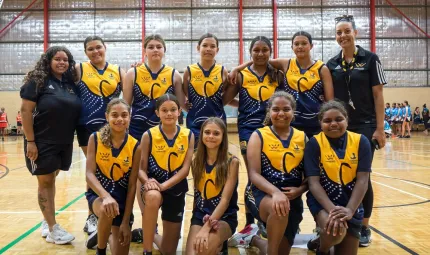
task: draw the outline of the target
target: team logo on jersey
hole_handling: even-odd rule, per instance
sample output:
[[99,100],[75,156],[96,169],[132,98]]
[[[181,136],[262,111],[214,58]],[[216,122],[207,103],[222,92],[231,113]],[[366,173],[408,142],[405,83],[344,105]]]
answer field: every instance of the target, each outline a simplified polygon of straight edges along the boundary
[[249,80],[248,83],[250,85],[256,85],[258,83],[257,79],[251,79],[253,80]]
[[71,88],[67,88],[68,92],[71,94],[75,94],[74,90]]
[[351,163],[356,164],[358,163],[358,158],[357,158],[355,153],[351,153],[353,154],[350,156]]
[[311,79],[315,79],[315,73],[313,72],[311,72],[309,76],[310,76]]
[[202,75],[200,74],[198,74],[194,76],[193,79],[195,82],[201,82],[202,80]]
[[129,166],[130,163],[129,158],[130,157],[126,157],[123,162],[123,166]]
[[178,152],[181,154],[183,154],[185,151],[184,145],[183,144],[179,146],[181,147],[178,148]]
[[166,84],[167,82],[165,76],[161,81],[161,83]]
[[296,76],[300,75],[299,74],[299,71],[295,70],[290,70],[291,74],[292,74]]
[[86,73],[87,78],[91,79],[96,77],[96,74],[92,72],[87,72],[89,73]]
[[279,148],[279,144],[269,144],[270,151],[277,151]]
[[148,76],[144,76],[142,77],[141,78],[142,82],[146,83],[149,82],[151,78]]
[[108,77],[109,77],[109,79],[113,80],[114,78],[114,76],[111,72]]
[[294,146],[294,150],[296,153],[300,151],[300,149],[297,144]]
[[219,80],[217,74],[213,79],[214,82],[218,82]]
[[163,145],[155,145],[157,152],[164,152],[165,150],[165,146]]
[[107,153],[99,152],[100,158],[102,161],[109,161],[110,153]]
[[367,63],[355,63],[355,66],[359,68],[363,68],[366,64]]
[[335,162],[334,155],[325,155],[326,157],[326,161],[329,162]]

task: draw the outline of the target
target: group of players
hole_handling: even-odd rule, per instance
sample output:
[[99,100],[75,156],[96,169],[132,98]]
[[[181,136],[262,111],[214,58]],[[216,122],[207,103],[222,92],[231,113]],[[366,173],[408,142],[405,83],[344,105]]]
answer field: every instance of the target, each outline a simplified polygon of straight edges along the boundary
[[[338,254],[356,254],[359,244],[366,246],[370,243],[369,220],[373,203],[373,194],[369,176],[374,149],[384,147],[384,106],[382,88],[386,83],[384,73],[377,56],[355,44],[357,32],[352,15],[336,18],[336,39],[343,50],[326,64],[319,60],[312,60],[310,53],[313,46],[310,34],[300,31],[293,36],[292,46],[296,59],[270,59],[272,48],[270,40],[263,36],[255,37],[250,46],[251,61],[229,72],[214,60],[219,49],[218,39],[212,34],[202,35],[197,46],[201,61],[187,67],[182,78],[174,68],[162,64],[167,45],[159,35],[146,36],[143,45],[147,62],[126,72],[116,65],[106,62],[107,47],[100,37],[92,36],[85,39],[84,48],[89,61],[77,64],[65,47],[51,47],[44,53],[34,69],[28,73],[21,88],[22,106],[22,120],[25,136],[26,164],[31,173],[38,178],[38,203],[43,214],[42,233],[48,243],[64,244],[75,239],[55,221],[55,178],[59,171],[70,169],[74,132],[76,128],[79,144],[86,157],[87,198],[89,209],[86,230],[89,234],[87,247],[97,246],[97,254],[106,254],[107,242],[113,254],[128,254],[130,240],[133,202],[136,193],[143,219],[143,254],[152,254],[153,242],[163,254],[176,254],[188,187],[187,177],[191,167],[194,186],[194,206],[186,250],[187,254],[217,254],[221,251],[227,252],[226,245],[246,244],[258,247],[262,254],[288,254],[302,219],[303,207],[301,195],[307,191],[307,204],[320,230],[315,249],[318,254],[327,254],[333,245]],[[239,107],[238,128],[241,150],[248,173],[248,182],[245,193],[246,227],[235,235],[237,224],[239,159],[228,152],[226,117],[223,107],[228,104]],[[187,111],[187,128],[176,125],[181,109]],[[157,233],[158,210],[162,209],[163,235]],[[261,235],[254,218],[263,224],[267,235]],[[124,99],[118,98],[122,90]]]
[[386,103],[385,112],[385,118],[388,123],[391,127],[393,135],[399,138],[410,138],[411,133],[412,116],[412,112],[409,103],[405,100],[402,104],[398,103],[392,103],[392,105],[390,108],[390,103]]

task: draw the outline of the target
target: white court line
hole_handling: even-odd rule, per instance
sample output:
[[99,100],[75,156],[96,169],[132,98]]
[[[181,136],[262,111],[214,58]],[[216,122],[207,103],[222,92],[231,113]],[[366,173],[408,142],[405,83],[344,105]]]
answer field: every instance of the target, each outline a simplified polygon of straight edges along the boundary
[[387,187],[400,192],[420,199],[426,201],[430,199],[428,199],[423,197],[407,192],[400,189],[395,188],[391,186],[385,184],[372,180],[372,183],[376,183],[383,186]]
[[374,174],[375,174],[391,178],[395,178],[395,179],[397,178],[398,181],[404,182],[409,184],[417,186],[422,188],[429,189],[430,191],[430,187],[419,184],[405,180],[401,180],[399,179],[396,177],[394,177],[387,175],[375,172],[371,173]]
[[[184,230],[184,224],[185,216],[185,212],[189,211],[191,210],[184,210],[183,220],[182,221],[180,234],[180,238],[178,242],[177,252],[178,251],[182,251],[183,244]],[[187,195],[185,195],[185,207],[186,205]],[[188,236],[187,237],[188,239]],[[186,244],[185,245],[186,247]]]
[[411,153],[405,152],[395,151],[392,153],[398,153],[402,154],[411,155],[422,157],[430,158],[430,156],[426,155],[428,156],[424,155]]

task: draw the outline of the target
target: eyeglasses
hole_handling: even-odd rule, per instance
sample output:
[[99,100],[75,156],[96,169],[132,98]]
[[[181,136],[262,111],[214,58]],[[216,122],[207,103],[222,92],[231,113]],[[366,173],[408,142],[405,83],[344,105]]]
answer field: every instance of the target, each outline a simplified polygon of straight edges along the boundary
[[344,16],[337,17],[335,18],[335,22],[337,23],[341,21],[346,21],[350,22],[354,21],[354,19],[353,15],[342,15]]

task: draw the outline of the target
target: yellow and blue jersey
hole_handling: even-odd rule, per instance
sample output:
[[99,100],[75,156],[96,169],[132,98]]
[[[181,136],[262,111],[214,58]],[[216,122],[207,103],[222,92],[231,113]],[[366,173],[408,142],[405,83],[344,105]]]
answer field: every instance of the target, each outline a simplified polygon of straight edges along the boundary
[[89,125],[106,123],[106,119],[105,114],[107,105],[110,101],[112,99],[120,96],[121,90],[121,82],[120,67],[109,63],[108,62],[103,70],[99,70],[89,62],[80,63],[81,71],[81,75],[80,80],[77,86],[79,96],[82,102],[82,110],[79,122],[80,125]]
[[[186,158],[191,136],[191,132],[189,129],[177,126],[177,132],[173,139],[169,140],[161,129],[161,124],[148,130],[147,132],[149,136],[150,144],[150,151],[147,170],[148,174],[148,177],[156,179],[161,184],[168,180],[177,173],[181,169]],[[188,184],[186,178],[185,178],[167,191],[175,196],[188,191]]]
[[223,65],[215,64],[207,71],[204,70],[199,63],[187,67],[190,77],[190,81],[188,85],[188,98],[192,106],[187,115],[186,122],[187,126],[193,133],[197,141],[200,132],[200,128],[204,121],[210,117],[218,117],[226,121],[226,115],[223,106],[222,98],[223,90],[223,79],[222,75],[224,69]]
[[[95,174],[100,183],[103,187],[118,203],[121,210],[124,210],[128,187],[128,184],[133,164],[133,158],[136,150],[139,144],[139,142],[131,136],[127,134],[122,145],[118,149],[105,147],[101,140],[100,133],[98,132],[93,134],[95,142],[95,159],[97,168]],[[95,192],[90,189],[89,192]]]
[[145,64],[135,68],[135,78],[133,88],[133,98],[131,119],[130,126],[130,134],[137,139],[141,139],[144,132],[160,123],[160,118],[156,115],[155,110],[156,99],[167,93],[174,94],[174,77],[175,69],[169,66],[163,65],[161,69],[157,73],[153,73],[148,66]]
[[[347,131],[343,136],[337,139],[329,138],[322,132],[315,136],[308,142],[305,155],[305,168],[306,176],[320,176],[320,183],[330,200],[336,205],[343,206],[347,206],[355,185],[356,181],[357,172],[371,172],[371,160],[372,156],[371,152],[370,143],[367,138],[360,134]],[[362,205],[357,210],[355,218],[361,219],[363,212]]]
[[[211,215],[215,209],[219,204],[221,200],[223,189],[224,187],[216,185],[217,181],[216,176],[217,170],[215,165],[210,165],[206,164],[202,177],[198,184],[194,189],[194,205],[193,214],[199,214],[200,216]],[[235,216],[238,210],[237,201],[238,203],[237,183],[230,200],[229,206],[224,213],[223,218],[233,215]],[[229,164],[234,157],[235,156],[230,155],[228,160]]]
[[266,111],[268,100],[278,88],[278,81],[272,81],[267,72],[263,76],[259,76],[248,67],[240,72],[242,78],[242,84],[239,93],[238,124],[237,122],[240,141],[244,141],[248,142],[251,135],[255,130],[264,126],[263,123],[266,115]]
[[296,102],[295,120],[293,121],[292,125],[299,128],[308,127],[319,127],[318,115],[320,107],[323,102],[320,97],[324,95],[323,83],[321,79],[321,70],[324,64],[321,60],[317,60],[312,66],[307,69],[301,69],[296,58],[291,58],[288,69],[285,75],[285,90],[295,98]]
[[306,141],[306,137],[305,133],[296,129],[291,127],[288,139],[283,140],[273,131],[272,127],[266,126],[266,127],[258,129],[256,131],[260,138],[261,142],[261,175],[272,184],[280,189],[283,187],[299,187],[302,183],[304,172],[304,164],[303,160]]

